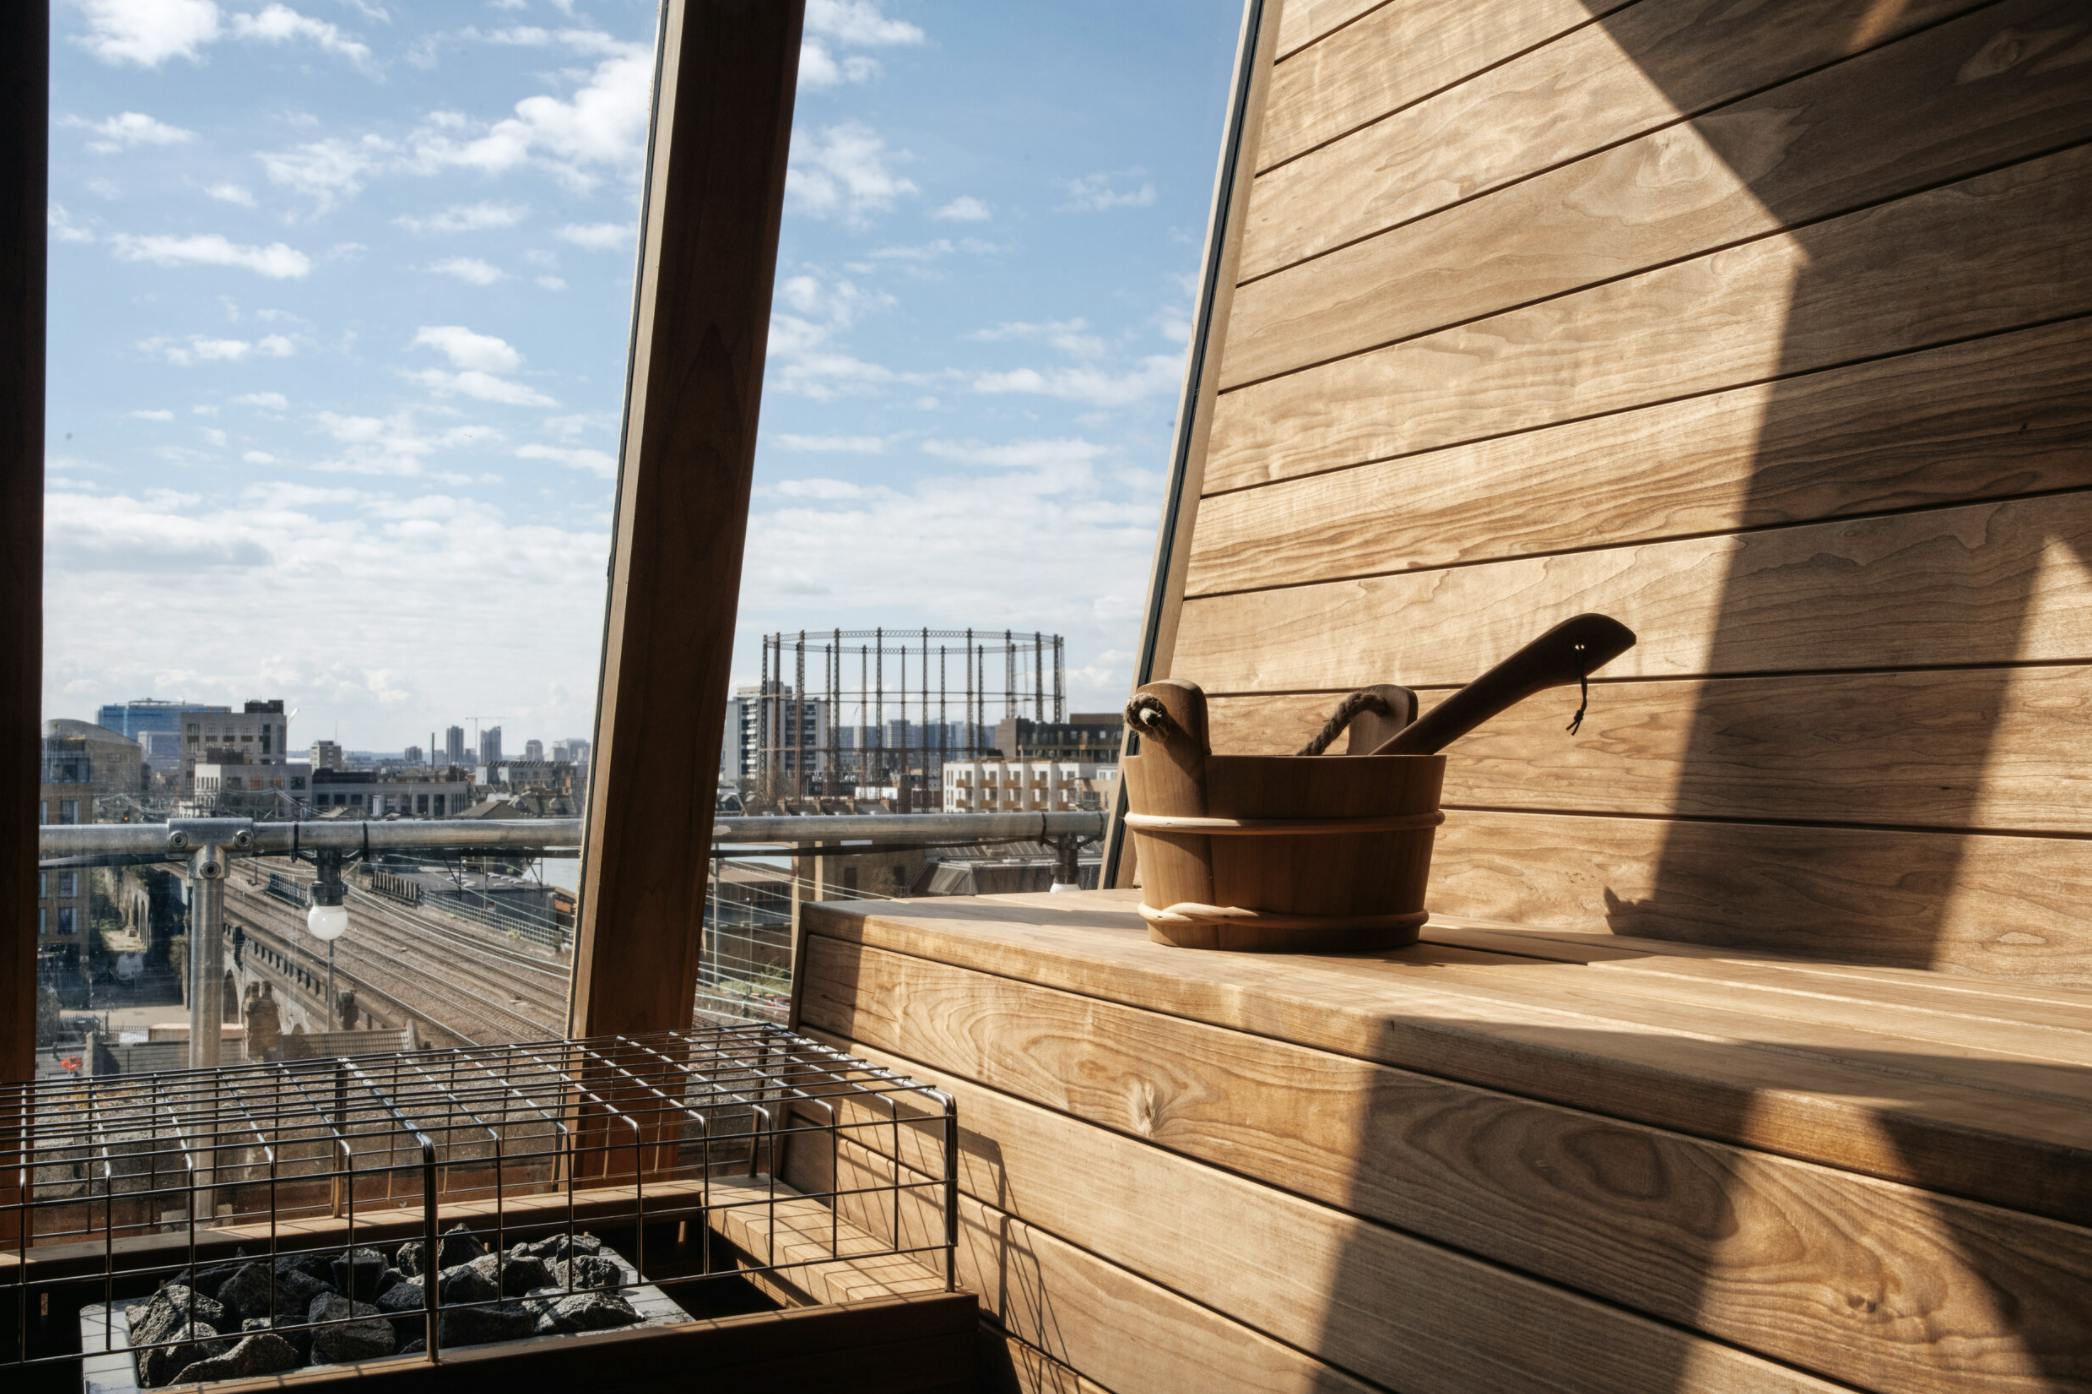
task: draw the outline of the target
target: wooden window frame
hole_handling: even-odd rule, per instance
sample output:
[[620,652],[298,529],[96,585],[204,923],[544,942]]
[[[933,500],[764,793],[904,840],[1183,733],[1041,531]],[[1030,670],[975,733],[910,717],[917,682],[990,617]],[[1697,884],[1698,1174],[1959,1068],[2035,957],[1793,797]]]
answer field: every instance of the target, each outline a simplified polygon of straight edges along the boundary
[[[584,836],[582,903],[568,1021],[571,1035],[682,1028],[692,1017],[714,808],[713,784],[725,711],[805,0],[663,0],[619,469],[600,691]],[[42,630],[45,357],[51,16],[49,4],[0,4],[0,256],[0,651],[14,659],[0,671],[0,968],[0,1081],[34,1074],[36,991],[34,922]]]

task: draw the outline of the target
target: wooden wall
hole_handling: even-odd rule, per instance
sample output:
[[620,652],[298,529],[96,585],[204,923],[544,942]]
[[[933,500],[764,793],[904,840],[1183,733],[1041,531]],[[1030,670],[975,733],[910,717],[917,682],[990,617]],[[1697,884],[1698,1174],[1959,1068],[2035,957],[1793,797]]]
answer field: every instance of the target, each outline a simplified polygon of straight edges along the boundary
[[1158,630],[1155,672],[1192,678],[1213,694],[1216,749],[1288,752],[1309,736],[1338,693],[1379,680],[1416,686],[1427,705],[1562,616],[1603,609],[1637,629],[1641,644],[1605,672],[1580,735],[1563,732],[1574,698],[1537,701],[1455,745],[1431,904],[1438,912],[2081,984],[2092,977],[2092,460],[2092,14],[2081,0],[1819,0],[1811,5],[1682,0],[1288,0],[1263,7],[1274,33],[1242,164],[1256,173],[1222,231],[1224,279]]

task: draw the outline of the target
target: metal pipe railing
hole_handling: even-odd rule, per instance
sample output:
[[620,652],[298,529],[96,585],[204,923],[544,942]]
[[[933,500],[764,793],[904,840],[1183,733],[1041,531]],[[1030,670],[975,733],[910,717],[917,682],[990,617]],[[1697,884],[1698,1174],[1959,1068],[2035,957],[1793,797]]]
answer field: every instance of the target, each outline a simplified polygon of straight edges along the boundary
[[[447,819],[250,821],[241,819],[197,818],[156,823],[47,825],[40,828],[39,847],[43,861],[99,856],[184,858],[209,845],[252,855],[307,850],[503,849],[546,853],[579,851],[582,839],[582,819]],[[1107,816],[1101,811],[1053,812],[726,816],[714,820],[714,845],[797,846],[839,842],[981,842],[1102,837]]]

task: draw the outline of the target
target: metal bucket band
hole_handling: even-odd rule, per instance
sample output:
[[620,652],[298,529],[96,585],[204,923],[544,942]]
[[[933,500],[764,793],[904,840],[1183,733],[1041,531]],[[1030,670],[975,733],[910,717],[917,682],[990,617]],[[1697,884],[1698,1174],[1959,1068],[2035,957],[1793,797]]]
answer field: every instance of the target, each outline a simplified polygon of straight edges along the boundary
[[1161,815],[1130,812],[1123,817],[1126,826],[1140,832],[1212,835],[1318,835],[1410,831],[1436,827],[1445,820],[1442,811],[1434,810],[1420,813],[1365,816],[1354,818],[1300,819],[1247,819]]
[[1380,932],[1421,926],[1429,917],[1427,910],[1403,913],[1361,916],[1349,915],[1304,915],[1180,902],[1159,910],[1142,902],[1138,908],[1143,920],[1150,925],[1169,927],[1206,923],[1231,924],[1277,930],[1323,930],[1339,925],[1358,933]]

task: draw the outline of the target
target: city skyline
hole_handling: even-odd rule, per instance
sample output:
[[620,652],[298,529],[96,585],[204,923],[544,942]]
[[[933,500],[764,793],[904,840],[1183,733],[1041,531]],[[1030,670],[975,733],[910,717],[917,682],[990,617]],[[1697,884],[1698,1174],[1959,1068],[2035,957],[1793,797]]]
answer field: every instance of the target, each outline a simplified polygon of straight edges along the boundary
[[[638,0],[455,7],[276,5],[298,24],[261,26],[253,3],[92,1],[55,15],[50,331],[45,712],[73,717],[148,692],[219,704],[280,693],[308,731],[377,751],[427,742],[430,712],[496,712],[510,732],[592,730],[654,10]],[[808,11],[733,682],[755,682],[757,633],[882,621],[909,627],[980,622],[1068,634],[1072,702],[1115,705],[1131,678],[1234,32],[1199,5],[1001,7],[815,0]]]

